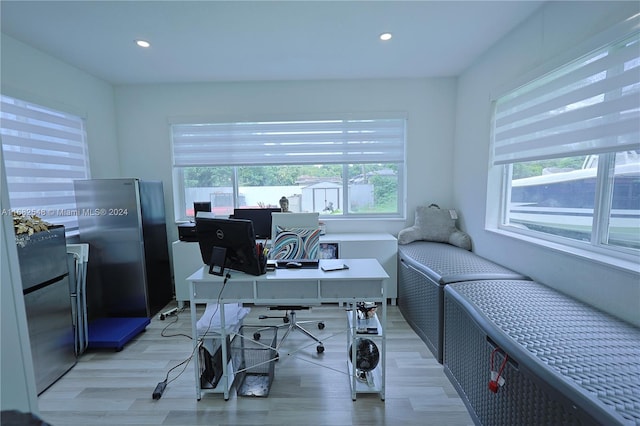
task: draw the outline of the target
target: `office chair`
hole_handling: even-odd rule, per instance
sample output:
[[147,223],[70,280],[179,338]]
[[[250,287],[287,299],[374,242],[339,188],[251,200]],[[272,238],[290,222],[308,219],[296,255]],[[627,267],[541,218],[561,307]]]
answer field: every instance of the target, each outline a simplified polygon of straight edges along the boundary
[[[274,213],[272,215],[272,242],[268,257],[273,260],[295,260],[318,259],[319,249],[319,213]],[[286,327],[286,331],[275,349],[278,350],[282,343],[291,332],[298,330],[318,343],[316,349],[318,353],[324,352],[323,342],[300,324],[311,323],[316,321],[296,321],[296,311],[303,310],[309,310],[311,306],[293,305],[278,305],[269,307],[270,310],[286,311],[284,316],[274,316],[260,315],[258,319],[279,318],[285,323],[277,327],[282,328]],[[324,329],[324,324],[321,320],[318,324],[319,329]]]

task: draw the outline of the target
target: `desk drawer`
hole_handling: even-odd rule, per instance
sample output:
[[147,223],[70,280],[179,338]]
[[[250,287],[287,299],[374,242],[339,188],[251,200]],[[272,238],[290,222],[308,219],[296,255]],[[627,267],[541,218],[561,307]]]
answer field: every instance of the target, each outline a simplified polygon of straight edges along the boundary
[[374,298],[378,299],[382,297],[382,283],[379,281],[374,282],[365,280],[331,280],[321,282],[321,298],[340,299],[353,299],[364,300],[368,298]]
[[229,280],[220,296],[220,291],[222,287],[222,281],[218,282],[193,282],[194,298],[197,299],[210,299],[217,300],[219,296],[224,299],[250,299],[254,298],[252,281],[237,281]]
[[318,299],[318,281],[302,281],[280,280],[268,280],[268,282],[257,282],[256,290],[257,290],[257,299]]

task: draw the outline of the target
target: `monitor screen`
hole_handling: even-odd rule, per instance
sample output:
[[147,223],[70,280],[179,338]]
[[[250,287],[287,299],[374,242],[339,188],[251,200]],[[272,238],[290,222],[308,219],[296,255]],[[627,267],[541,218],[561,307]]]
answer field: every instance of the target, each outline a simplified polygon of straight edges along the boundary
[[259,239],[271,239],[271,234],[272,212],[280,212],[281,208],[242,208],[238,209],[234,209],[233,219],[243,219],[252,220],[256,238]]
[[194,201],[193,206],[194,204],[194,217],[197,216],[198,212],[206,212],[210,213],[212,210],[212,205],[210,201]]
[[196,221],[196,231],[203,262],[210,267],[210,272],[221,276],[225,268],[232,269],[254,275],[264,274],[266,261],[256,244],[253,224],[250,220],[203,217],[197,216]]

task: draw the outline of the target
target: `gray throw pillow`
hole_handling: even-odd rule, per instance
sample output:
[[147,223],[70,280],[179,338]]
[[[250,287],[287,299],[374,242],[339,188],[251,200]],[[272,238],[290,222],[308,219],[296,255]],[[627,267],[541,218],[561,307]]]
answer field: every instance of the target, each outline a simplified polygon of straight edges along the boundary
[[414,241],[427,241],[447,243],[467,250],[471,250],[471,241],[469,236],[465,232],[461,231],[456,228],[456,218],[455,211],[451,210],[441,209],[436,205],[433,204],[429,206],[420,206],[416,208],[415,218],[415,222],[413,226],[401,230],[398,235],[398,244],[407,244]]

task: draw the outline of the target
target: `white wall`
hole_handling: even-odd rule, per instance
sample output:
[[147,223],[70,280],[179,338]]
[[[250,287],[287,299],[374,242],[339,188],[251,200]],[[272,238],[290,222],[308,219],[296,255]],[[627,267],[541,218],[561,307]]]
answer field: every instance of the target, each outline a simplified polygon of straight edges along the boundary
[[638,274],[602,265],[591,260],[560,252],[542,248],[531,243],[517,240],[485,230],[486,211],[497,208],[497,199],[486,205],[488,183],[494,189],[497,179],[489,179],[489,132],[492,94],[518,81],[533,70],[548,63],[587,39],[639,11],[639,2],[548,2],[527,21],[495,45],[459,78],[457,98],[456,131],[454,153],[454,205],[460,209],[463,227],[471,236],[477,253],[630,321],[640,326],[640,278]]
[[413,222],[413,212],[418,204],[436,202],[448,207],[452,199],[451,167],[452,159],[456,80],[452,78],[406,80],[373,80],[292,82],[259,82],[121,86],[116,88],[116,104],[119,147],[123,175],[163,180],[166,194],[169,240],[177,240],[177,229],[173,226],[171,153],[169,120],[175,117],[225,117],[231,119],[250,119],[266,115],[294,115],[339,112],[405,112],[408,118],[407,141],[408,197],[408,219],[395,221],[362,220],[357,223],[335,220],[327,223],[328,232],[385,231],[395,233]]
[[1,90],[4,94],[77,115],[86,119],[91,171],[92,177],[96,178],[119,177],[120,169],[116,139],[116,128],[113,86],[85,72],[67,64],[6,35],[1,34],[1,65],[0,74]]

